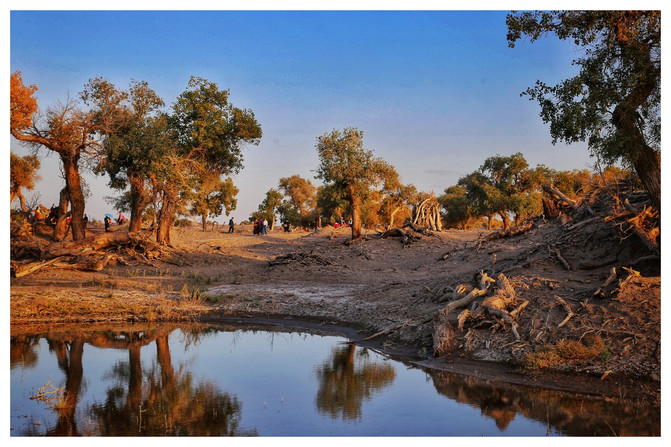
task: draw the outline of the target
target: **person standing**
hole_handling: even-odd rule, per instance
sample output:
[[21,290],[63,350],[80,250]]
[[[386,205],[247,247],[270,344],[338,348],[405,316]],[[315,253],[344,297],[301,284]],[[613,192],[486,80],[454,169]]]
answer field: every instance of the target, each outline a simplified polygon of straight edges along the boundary
[[228,224],[229,224],[229,228],[228,233],[234,233],[234,225],[235,227],[234,219],[235,218],[231,217]]
[[268,233],[268,223],[267,219],[264,218],[263,221],[263,233],[261,234],[267,235]]

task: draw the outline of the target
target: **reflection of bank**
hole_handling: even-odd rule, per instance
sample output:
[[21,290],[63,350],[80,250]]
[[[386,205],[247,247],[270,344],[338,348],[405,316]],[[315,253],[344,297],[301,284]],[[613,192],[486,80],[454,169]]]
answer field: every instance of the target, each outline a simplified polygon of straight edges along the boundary
[[396,374],[394,367],[388,364],[372,361],[368,357],[368,351],[364,348],[359,348],[357,359],[355,357],[356,345],[350,344],[343,347],[338,347],[332,350],[331,358],[322,364],[316,371],[319,387],[316,397],[316,405],[319,412],[335,419],[342,417],[343,420],[360,420],[363,400],[369,400],[375,392],[389,385],[394,381]]
[[[255,435],[255,432],[242,432],[239,428],[242,406],[237,397],[221,391],[216,385],[205,381],[195,383],[191,374],[184,366],[175,371],[172,365],[168,340],[173,328],[162,326],[162,328],[131,331],[104,331],[85,333],[50,333],[43,336],[58,359],[58,365],[65,375],[64,399],[51,407],[57,416],[56,424],[47,430],[46,435],[67,436],[94,435],[107,436],[174,436],[179,435],[216,436]],[[77,421],[76,412],[85,372],[83,358],[85,344],[99,348],[109,348],[128,351],[128,360],[118,362],[107,375],[116,382],[107,389],[104,401],[94,403],[83,412],[85,420]],[[11,337],[12,365],[21,358],[32,358],[37,344],[34,337]],[[141,348],[152,343],[156,345],[156,358],[149,370],[142,370]]]
[[492,418],[501,432],[505,431],[518,414],[546,425],[548,431],[570,436],[660,436],[660,408],[629,403],[608,402],[601,398],[497,382],[428,368],[426,372],[432,377],[436,390],[450,399],[480,409],[482,415]]

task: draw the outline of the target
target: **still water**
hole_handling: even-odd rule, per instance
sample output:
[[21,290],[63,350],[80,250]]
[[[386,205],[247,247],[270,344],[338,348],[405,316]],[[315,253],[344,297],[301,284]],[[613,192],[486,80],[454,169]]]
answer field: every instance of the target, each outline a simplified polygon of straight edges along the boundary
[[52,329],[41,333],[11,336],[11,436],[180,436],[536,436],[627,435],[658,436],[660,432],[660,409],[613,403],[602,399],[503,384],[420,367],[348,343],[343,337],[313,334],[275,327],[230,325],[162,326],[96,327],[67,332]]

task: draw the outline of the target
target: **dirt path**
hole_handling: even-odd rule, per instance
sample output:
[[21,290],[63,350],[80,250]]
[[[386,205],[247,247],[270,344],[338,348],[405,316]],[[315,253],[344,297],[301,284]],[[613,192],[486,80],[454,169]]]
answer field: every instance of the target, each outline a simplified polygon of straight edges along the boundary
[[[535,229],[521,236],[482,243],[486,231],[448,231],[425,237],[405,247],[397,238],[382,239],[371,233],[369,239],[348,244],[349,230],[326,228],[315,234],[274,232],[266,236],[255,236],[246,231],[233,234],[180,228],[171,234],[172,244],[163,261],[110,267],[100,273],[47,269],[11,282],[12,330],[30,322],[193,319],[222,319],[243,315],[266,320],[347,326],[360,331],[361,338],[383,332],[369,341],[388,351],[402,352],[433,363],[435,316],[449,301],[449,291],[459,285],[477,285],[478,272],[505,273],[520,299],[529,302],[517,318],[519,338],[505,325],[470,326],[453,334],[454,349],[441,362],[442,368],[467,371],[472,360],[504,362],[491,374],[498,376],[513,370],[522,381],[563,384],[579,382],[563,373],[582,373],[584,389],[616,395],[626,386],[632,398],[659,399],[661,360],[660,276],[646,273],[654,267],[638,266],[642,275],[629,278],[622,267],[638,256],[636,241],[621,241],[605,228],[586,225],[581,232],[569,232],[559,223],[539,223]],[[594,296],[614,266],[619,274],[605,296]],[[587,356],[575,346],[594,348],[585,341],[598,338],[600,348]],[[570,348],[574,349],[555,363],[545,359]],[[549,362],[529,371],[529,359]],[[513,366],[526,362],[525,374],[521,376]],[[556,296],[566,302],[573,315],[566,323],[567,309]],[[559,258],[557,252],[573,266],[569,271]]]

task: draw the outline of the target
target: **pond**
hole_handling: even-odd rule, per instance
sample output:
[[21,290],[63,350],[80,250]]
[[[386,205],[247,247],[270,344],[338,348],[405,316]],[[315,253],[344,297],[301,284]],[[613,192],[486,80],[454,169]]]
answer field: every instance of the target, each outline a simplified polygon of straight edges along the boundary
[[217,325],[89,327],[66,331],[52,328],[11,336],[11,381],[10,424],[12,436],[373,436],[660,436],[660,410],[591,397],[498,383],[433,369],[425,369],[412,362],[396,360],[371,349],[354,345],[342,337],[272,326],[223,324]]

